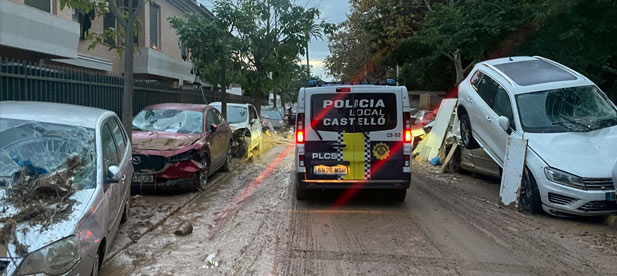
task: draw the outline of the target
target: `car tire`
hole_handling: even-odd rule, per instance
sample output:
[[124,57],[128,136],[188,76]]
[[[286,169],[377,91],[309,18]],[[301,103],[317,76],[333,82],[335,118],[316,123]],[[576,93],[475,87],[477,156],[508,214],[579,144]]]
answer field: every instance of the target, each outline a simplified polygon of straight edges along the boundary
[[98,276],[99,274],[102,262],[102,253],[103,249],[101,248],[99,248],[94,259],[91,274],[91,276]]
[[538,214],[542,212],[542,204],[537,184],[534,177],[529,170],[525,166],[523,173],[521,184],[520,201],[520,207],[525,211],[529,212],[533,214]]
[[126,201],[123,214],[121,218],[121,219],[120,223],[123,224],[127,222],[129,217],[130,217],[130,197],[129,200]]
[[308,190],[310,189],[300,187],[299,182],[296,175],[296,178],[295,183],[296,181],[295,190],[295,195],[297,200],[299,201],[303,201],[309,199],[311,195],[311,190]]
[[390,199],[395,202],[404,202],[406,195],[407,190],[406,189],[402,189],[400,190],[394,190],[390,191]]
[[460,124],[460,129],[461,141],[464,147],[468,149],[476,149],[480,147],[479,145],[473,136],[472,131],[470,120],[468,114],[464,113],[459,116]]
[[193,190],[197,192],[205,190],[206,187],[208,183],[209,171],[209,164],[207,156],[202,157],[202,163],[203,169],[200,170],[197,175]]
[[226,161],[224,165],[221,167],[221,171],[226,172],[227,172],[231,171],[232,167],[232,152],[231,147],[232,149],[231,143],[229,143],[226,157]]

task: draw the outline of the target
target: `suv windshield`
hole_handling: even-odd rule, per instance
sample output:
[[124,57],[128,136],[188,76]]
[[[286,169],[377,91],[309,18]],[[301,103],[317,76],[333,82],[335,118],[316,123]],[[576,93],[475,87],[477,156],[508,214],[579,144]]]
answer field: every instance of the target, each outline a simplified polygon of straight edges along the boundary
[[40,184],[52,178],[54,174],[67,176],[66,172],[71,170],[72,184],[72,188],[79,190],[83,189],[94,188],[96,184],[95,176],[95,138],[94,129],[81,127],[31,121],[0,118],[0,188],[5,188],[27,183],[30,179]]
[[198,111],[193,111],[169,109],[144,109],[133,119],[133,126],[139,130],[161,132],[167,132],[187,134],[195,134],[203,132],[203,113]]
[[617,112],[614,108],[595,86],[582,86],[580,87],[571,87],[517,95],[516,99],[523,129],[528,132],[545,133],[568,132],[579,132],[590,131],[607,127],[617,125]]
[[266,119],[277,120],[282,120],[282,116],[278,110],[274,109],[262,109],[261,112],[262,117]]

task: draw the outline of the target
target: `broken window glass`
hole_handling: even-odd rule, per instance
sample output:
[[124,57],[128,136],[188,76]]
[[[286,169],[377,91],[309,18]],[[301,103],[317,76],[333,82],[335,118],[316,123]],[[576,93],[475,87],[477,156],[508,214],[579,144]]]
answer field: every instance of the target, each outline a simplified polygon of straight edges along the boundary
[[167,109],[144,109],[133,119],[133,126],[139,130],[145,131],[162,132],[167,132],[189,134],[203,133],[203,113],[198,111]]
[[78,190],[92,188],[96,186],[96,176],[95,172],[96,162],[94,129],[74,126],[3,118],[0,122],[0,188],[5,188],[23,184],[25,179],[31,179],[30,183],[40,186],[46,182],[54,183],[61,182],[69,188]]
[[579,87],[573,87],[563,88],[517,95],[516,99],[523,127],[528,132],[568,132],[572,131],[576,132],[589,131],[617,125],[617,110],[609,103],[607,98],[594,86],[583,86]]

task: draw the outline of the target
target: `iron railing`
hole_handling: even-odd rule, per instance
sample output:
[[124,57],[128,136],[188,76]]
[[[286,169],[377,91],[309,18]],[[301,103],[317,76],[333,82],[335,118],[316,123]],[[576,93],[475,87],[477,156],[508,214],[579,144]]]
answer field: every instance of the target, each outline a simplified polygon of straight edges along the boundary
[[[43,65],[33,62],[0,57],[0,101],[41,101],[73,104],[94,107],[113,111],[121,118],[122,111],[123,78],[66,67],[51,65]],[[176,103],[204,103],[204,97],[207,102],[220,101],[222,96],[220,92],[215,92],[208,88],[186,87],[175,87],[171,84],[148,80],[136,80],[135,85],[133,103],[133,110],[135,114],[145,107],[152,104],[171,102]],[[255,101],[251,97],[227,94],[227,101],[235,103],[252,103]]]

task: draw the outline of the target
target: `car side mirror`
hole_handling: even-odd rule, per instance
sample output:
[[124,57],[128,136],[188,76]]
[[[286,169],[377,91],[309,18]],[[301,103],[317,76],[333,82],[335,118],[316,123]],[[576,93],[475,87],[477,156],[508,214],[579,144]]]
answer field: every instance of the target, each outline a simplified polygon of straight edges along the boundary
[[503,116],[499,116],[498,121],[498,123],[501,128],[508,133],[510,133],[509,128],[510,130],[510,121],[507,117]]
[[107,170],[107,174],[105,180],[106,183],[114,183],[119,181],[120,168],[119,167],[115,165],[110,165]]
[[256,121],[258,119],[254,118],[250,120],[250,124],[253,125]]
[[210,127],[210,131],[213,132],[215,132],[217,128],[217,125],[213,123],[208,127]]

